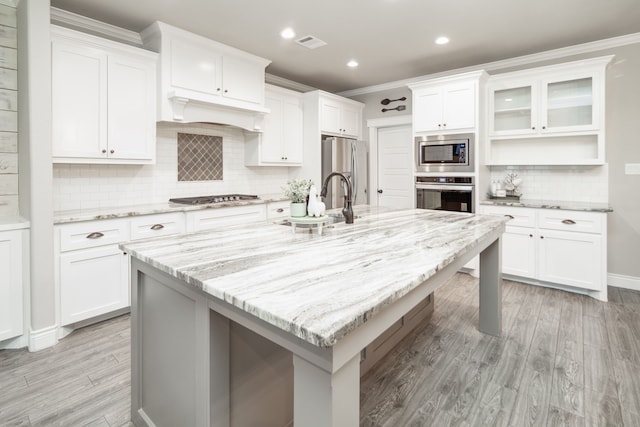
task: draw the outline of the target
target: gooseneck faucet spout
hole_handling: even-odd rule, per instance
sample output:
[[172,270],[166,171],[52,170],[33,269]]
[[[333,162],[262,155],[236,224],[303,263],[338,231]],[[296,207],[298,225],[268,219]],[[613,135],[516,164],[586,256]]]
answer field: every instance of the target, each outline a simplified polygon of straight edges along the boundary
[[345,223],[352,224],[354,220],[354,216],[352,208],[352,199],[353,191],[351,183],[349,179],[343,174],[339,172],[332,172],[325,178],[322,187],[320,195],[322,198],[326,197],[328,188],[328,184],[331,178],[335,176],[340,177],[342,181],[346,183],[347,191],[344,197],[344,206],[342,212],[345,218]]

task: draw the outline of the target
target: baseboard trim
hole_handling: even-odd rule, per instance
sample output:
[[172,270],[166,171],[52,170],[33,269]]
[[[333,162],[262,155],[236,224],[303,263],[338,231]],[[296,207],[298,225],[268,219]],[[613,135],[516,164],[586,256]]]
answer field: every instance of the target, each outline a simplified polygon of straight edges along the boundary
[[609,273],[607,278],[608,280],[608,285],[610,286],[640,291],[640,277],[629,276]]
[[58,343],[57,334],[57,325],[52,325],[52,326],[38,330],[31,330],[29,334],[29,342],[28,347],[30,352],[36,352],[53,346]]

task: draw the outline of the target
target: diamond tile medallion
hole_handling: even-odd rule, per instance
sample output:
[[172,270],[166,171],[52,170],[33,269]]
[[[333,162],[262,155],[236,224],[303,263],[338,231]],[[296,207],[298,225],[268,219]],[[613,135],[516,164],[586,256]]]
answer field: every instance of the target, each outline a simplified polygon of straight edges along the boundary
[[223,139],[219,136],[202,135],[183,133],[178,133],[177,143],[178,149],[178,181],[202,181],[223,180]]

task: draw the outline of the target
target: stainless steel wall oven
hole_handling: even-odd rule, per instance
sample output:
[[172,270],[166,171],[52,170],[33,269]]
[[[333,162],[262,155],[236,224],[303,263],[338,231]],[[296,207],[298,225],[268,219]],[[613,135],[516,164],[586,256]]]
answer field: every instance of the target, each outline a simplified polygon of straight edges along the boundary
[[416,176],[416,208],[453,211],[475,213],[474,198],[474,188],[473,177],[448,177]]

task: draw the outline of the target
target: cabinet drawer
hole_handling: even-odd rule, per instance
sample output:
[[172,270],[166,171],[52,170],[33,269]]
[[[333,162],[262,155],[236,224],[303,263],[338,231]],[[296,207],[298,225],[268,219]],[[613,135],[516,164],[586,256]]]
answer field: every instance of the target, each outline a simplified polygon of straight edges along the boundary
[[534,209],[514,207],[504,206],[482,206],[482,213],[485,214],[508,216],[512,218],[507,224],[507,226],[536,227],[536,212]]
[[290,216],[290,201],[283,201],[281,202],[272,202],[267,205],[267,220],[285,218]]
[[114,244],[129,240],[129,232],[126,221],[120,220],[108,220],[104,221],[91,221],[73,224],[59,226],[60,240],[60,251],[62,252]]
[[538,218],[538,227],[541,229],[547,229],[567,231],[571,231],[600,234],[602,233],[606,223],[604,219],[606,214],[589,212],[554,210],[546,210],[540,212]]
[[266,220],[266,208],[264,204],[242,206],[206,209],[189,212],[187,217],[188,231],[198,231],[212,229],[239,224]]
[[185,224],[184,213],[173,213],[134,217],[132,218],[130,224],[131,240],[135,240],[152,237],[184,233],[185,231]]

